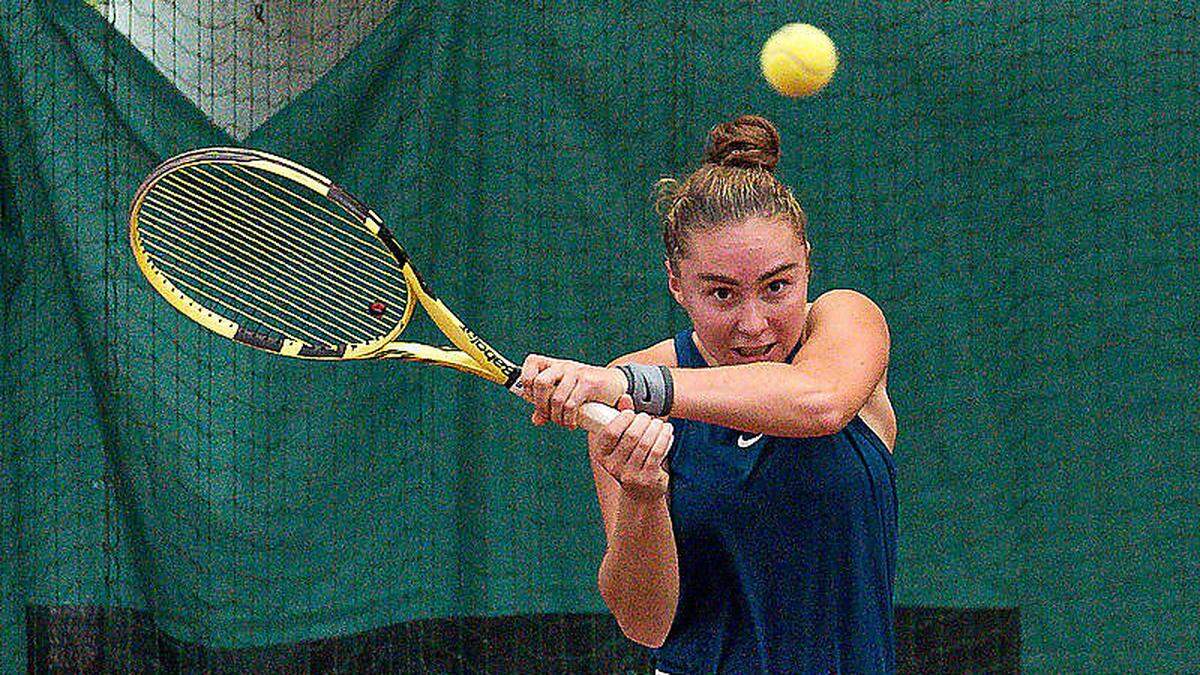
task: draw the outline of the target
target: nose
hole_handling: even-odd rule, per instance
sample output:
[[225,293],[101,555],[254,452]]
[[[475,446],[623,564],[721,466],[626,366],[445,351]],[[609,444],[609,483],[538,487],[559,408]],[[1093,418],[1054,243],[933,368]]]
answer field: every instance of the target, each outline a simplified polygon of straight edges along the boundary
[[763,332],[768,326],[764,309],[756,302],[752,301],[745,303],[738,317],[737,326],[738,331],[745,335],[751,336],[755,336]]

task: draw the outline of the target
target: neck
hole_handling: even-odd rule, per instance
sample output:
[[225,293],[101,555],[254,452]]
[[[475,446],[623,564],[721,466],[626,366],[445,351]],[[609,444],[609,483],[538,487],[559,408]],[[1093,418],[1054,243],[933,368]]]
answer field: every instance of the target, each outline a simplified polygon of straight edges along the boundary
[[707,364],[711,367],[721,365],[718,361],[704,345],[699,338],[697,333],[693,330],[692,336],[692,341]]

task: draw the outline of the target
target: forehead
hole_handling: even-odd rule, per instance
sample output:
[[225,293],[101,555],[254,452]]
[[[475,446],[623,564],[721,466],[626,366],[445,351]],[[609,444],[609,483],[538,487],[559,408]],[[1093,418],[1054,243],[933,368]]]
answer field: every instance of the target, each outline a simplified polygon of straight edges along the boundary
[[754,280],[767,271],[788,263],[797,263],[802,269],[806,261],[805,246],[789,223],[780,219],[751,219],[743,222],[733,223],[706,230],[687,233],[687,253],[680,261],[680,273],[689,276],[716,274],[734,279]]

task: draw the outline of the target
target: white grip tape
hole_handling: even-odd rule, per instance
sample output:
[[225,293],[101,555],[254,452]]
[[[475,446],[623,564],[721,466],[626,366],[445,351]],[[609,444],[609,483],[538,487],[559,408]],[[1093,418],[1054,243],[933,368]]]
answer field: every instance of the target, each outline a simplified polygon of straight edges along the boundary
[[610,406],[596,402],[589,402],[582,405],[580,409],[581,425],[589,431],[595,432],[600,430],[617,417],[618,411]]

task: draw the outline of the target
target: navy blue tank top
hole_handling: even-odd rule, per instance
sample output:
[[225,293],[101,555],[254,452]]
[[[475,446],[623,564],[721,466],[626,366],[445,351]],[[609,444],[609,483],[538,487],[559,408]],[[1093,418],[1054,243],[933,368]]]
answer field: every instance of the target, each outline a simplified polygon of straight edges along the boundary
[[[674,418],[675,442],[669,457],[670,509],[680,568],[680,595],[676,615],[665,644],[655,651],[656,668],[667,673],[889,673],[895,671],[893,604],[897,533],[897,509],[894,460],[881,439],[857,416],[843,430],[829,436],[810,438],[761,437],[714,425]],[[679,366],[687,369],[707,366],[686,329],[674,339]]]

